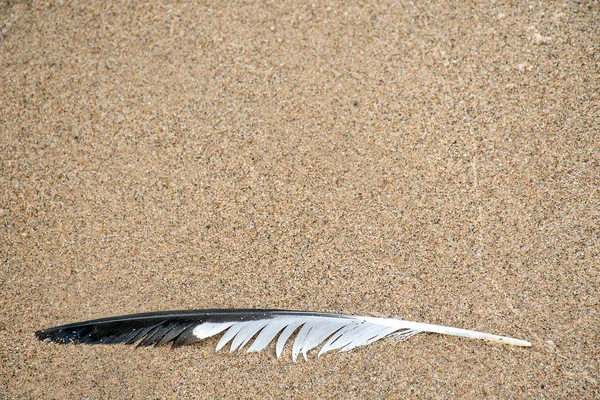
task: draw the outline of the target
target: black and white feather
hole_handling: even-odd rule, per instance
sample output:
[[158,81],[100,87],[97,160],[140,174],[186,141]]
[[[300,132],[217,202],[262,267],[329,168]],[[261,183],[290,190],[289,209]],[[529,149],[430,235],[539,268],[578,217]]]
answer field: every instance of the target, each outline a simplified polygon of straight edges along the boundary
[[306,360],[308,352],[322,344],[319,355],[334,350],[342,352],[388,337],[405,340],[420,332],[428,332],[493,341],[520,346],[532,346],[529,342],[517,339],[450,327],[392,319],[329,313],[279,310],[244,309],[208,309],[196,310],[157,312],[130,315],[99,319],[50,328],[35,333],[40,340],[66,344],[113,344],[122,343],[140,346],[158,346],[169,343],[175,348],[223,333],[216,347],[217,352],[231,342],[230,351],[240,350],[254,340],[246,349],[250,352],[261,351],[277,338],[276,354],[279,358],[287,342],[294,333],[296,334],[292,349],[292,357],[295,362],[300,353]]

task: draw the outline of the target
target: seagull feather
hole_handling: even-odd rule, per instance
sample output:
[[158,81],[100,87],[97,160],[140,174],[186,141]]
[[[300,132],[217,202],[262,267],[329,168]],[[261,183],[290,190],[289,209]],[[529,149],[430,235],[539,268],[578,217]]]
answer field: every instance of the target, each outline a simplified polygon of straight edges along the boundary
[[280,357],[286,344],[292,335],[297,331],[292,347],[292,358],[295,362],[300,354],[307,360],[307,353],[325,342],[317,355],[336,350],[343,352],[389,337],[405,341],[417,333],[426,332],[485,340],[528,348],[532,344],[523,340],[469,330],[397,319],[329,313],[285,310],[239,309],[206,309],[201,310],[167,311],[137,314],[98,319],[70,324],[37,331],[36,335],[40,340],[64,344],[136,344],[143,347],[172,343],[172,347],[187,345],[223,333],[216,347],[217,352],[231,341],[230,352],[242,349],[254,338],[247,352],[263,351],[277,336],[276,355]]

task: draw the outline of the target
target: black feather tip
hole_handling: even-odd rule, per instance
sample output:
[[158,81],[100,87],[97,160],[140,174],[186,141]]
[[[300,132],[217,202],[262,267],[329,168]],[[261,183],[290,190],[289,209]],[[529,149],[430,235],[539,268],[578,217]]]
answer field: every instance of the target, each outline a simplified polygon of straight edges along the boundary
[[206,309],[204,310],[190,310],[157,312],[136,314],[92,320],[49,328],[35,332],[36,337],[40,340],[63,344],[133,344],[137,343],[137,347],[160,346],[169,343],[175,348],[194,343],[200,340],[192,332],[195,326],[207,322],[219,323],[220,322],[237,321],[241,318],[247,320],[270,318],[269,313],[283,311],[278,310],[232,309],[227,310],[219,309]]

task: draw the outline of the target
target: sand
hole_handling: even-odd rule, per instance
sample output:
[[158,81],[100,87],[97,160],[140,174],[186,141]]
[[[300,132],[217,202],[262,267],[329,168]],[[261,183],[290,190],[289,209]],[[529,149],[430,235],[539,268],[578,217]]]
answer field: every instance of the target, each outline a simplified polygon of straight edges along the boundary
[[[600,236],[600,7],[598,2],[408,2],[117,2],[113,3],[2,1],[0,11],[0,398],[90,399],[153,398],[473,398],[600,398],[599,274]],[[146,311],[214,307],[284,308],[396,317],[508,335],[533,342],[529,349],[424,333],[404,343],[384,341],[348,352],[292,363],[289,350],[278,360],[272,347],[261,353],[214,353],[215,339],[176,350],[119,346],[62,346],[36,341],[34,330],[76,321]]]

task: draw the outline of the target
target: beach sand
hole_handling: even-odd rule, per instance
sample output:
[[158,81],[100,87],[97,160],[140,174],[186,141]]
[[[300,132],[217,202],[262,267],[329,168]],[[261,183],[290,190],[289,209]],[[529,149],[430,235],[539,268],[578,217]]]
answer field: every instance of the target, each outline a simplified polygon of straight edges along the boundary
[[[2,1],[0,9],[0,398],[90,399],[161,398],[437,398],[441,399],[544,398],[600,399],[600,271],[600,3],[594,2],[415,2],[120,2],[115,3]],[[395,317],[483,331],[532,341],[531,349],[424,333],[406,342],[383,341],[348,352],[292,363],[289,349],[277,360],[272,346],[262,353],[214,353],[215,338],[180,349],[116,346],[65,346],[40,342],[33,336],[37,329],[88,319],[147,311],[231,307],[281,308]]]

